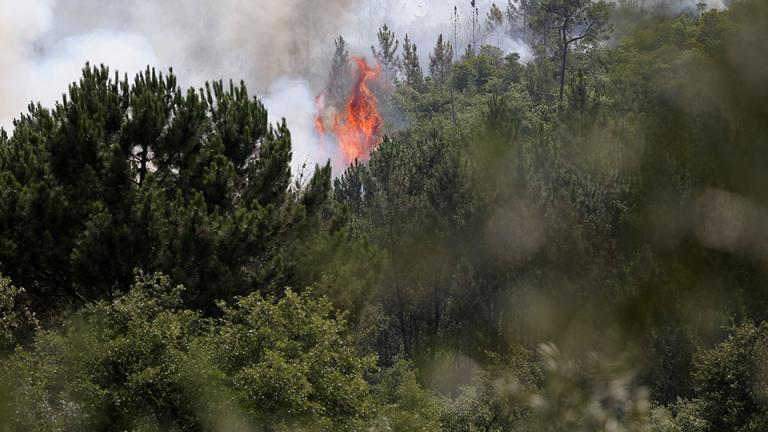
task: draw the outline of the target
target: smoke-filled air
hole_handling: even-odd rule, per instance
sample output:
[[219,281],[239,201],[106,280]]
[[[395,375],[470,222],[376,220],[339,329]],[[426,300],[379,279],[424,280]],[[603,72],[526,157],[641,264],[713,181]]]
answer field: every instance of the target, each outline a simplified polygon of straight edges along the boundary
[[467,432],[765,432],[768,425],[768,2],[759,0],[0,0],[0,431]]

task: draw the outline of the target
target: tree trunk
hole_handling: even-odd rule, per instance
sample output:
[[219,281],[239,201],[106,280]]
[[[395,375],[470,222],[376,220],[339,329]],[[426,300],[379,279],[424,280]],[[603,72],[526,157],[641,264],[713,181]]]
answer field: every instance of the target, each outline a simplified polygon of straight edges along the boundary
[[142,150],[140,154],[139,180],[139,186],[142,186],[148,170],[147,166],[148,160],[148,145],[142,145]]
[[520,4],[523,8],[523,14],[522,12],[523,22],[522,29],[523,37],[523,41],[526,45],[530,45],[528,38],[527,27],[528,29],[528,5],[521,2]]
[[455,99],[454,94],[453,87],[451,84],[450,88],[451,110],[452,120],[454,127],[458,127],[457,115],[455,103]]
[[561,106],[563,101],[564,95],[564,88],[566,68],[568,51],[568,42],[566,36],[565,28],[561,29],[562,37],[562,57],[560,75],[560,86],[559,99]]

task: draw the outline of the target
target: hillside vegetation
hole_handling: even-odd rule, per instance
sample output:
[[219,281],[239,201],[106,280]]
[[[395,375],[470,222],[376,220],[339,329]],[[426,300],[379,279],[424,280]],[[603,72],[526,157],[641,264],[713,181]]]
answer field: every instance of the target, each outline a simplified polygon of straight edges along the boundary
[[[768,6],[761,0],[734,1],[729,9],[673,12],[628,1],[530,0],[478,12],[476,46],[454,47],[448,35],[436,35],[428,65],[421,66],[415,45],[383,27],[372,51],[383,70],[377,92],[386,135],[370,157],[334,174],[328,164],[292,177],[290,123],[268,124],[266,107],[241,84],[213,82],[200,89],[181,89],[174,75],[149,69],[131,79],[91,64],[54,107],[32,106],[0,140],[0,431],[496,431],[758,432],[768,430]],[[531,45],[534,57],[527,61],[492,44],[498,32]],[[342,38],[334,68],[350,68]]]

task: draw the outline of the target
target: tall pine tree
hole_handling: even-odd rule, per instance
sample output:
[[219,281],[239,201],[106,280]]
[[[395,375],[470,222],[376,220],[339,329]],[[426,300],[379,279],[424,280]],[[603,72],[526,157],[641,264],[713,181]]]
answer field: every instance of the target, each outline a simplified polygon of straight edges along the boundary
[[346,101],[352,83],[353,73],[348,49],[344,38],[340,35],[335,41],[335,50],[331,69],[327,91],[330,103],[341,107]]
[[[304,193],[288,193],[290,181],[291,138],[285,122],[269,126],[265,107],[240,84],[215,82],[200,90],[181,90],[172,72],[166,75],[148,69],[131,83],[126,79],[111,78],[107,68],[85,67],[82,77],[52,110],[35,105],[17,121],[12,137],[0,141],[0,271],[28,290],[39,310],[45,311],[71,303],[114,297],[132,281],[134,268],[163,272],[188,287],[187,300],[192,306],[214,309],[213,301],[258,290],[274,292],[291,279],[281,248],[293,241],[297,229],[321,207],[323,186],[313,183],[312,200],[303,200]],[[327,166],[317,173],[330,188]]]
[[378,48],[371,46],[372,54],[381,66],[385,76],[389,82],[394,82],[401,62],[397,56],[397,51],[399,47],[399,43],[394,34],[385,23],[379,30],[377,34]]
[[449,76],[452,64],[453,54],[453,47],[450,42],[443,42],[443,34],[440,34],[433,52],[430,56],[430,74],[435,81],[442,84],[446,82]]
[[403,73],[406,83],[414,87],[415,87],[421,84],[423,80],[423,73],[420,64],[417,51],[417,47],[415,43],[412,43],[407,34],[406,34],[403,45],[402,66]]

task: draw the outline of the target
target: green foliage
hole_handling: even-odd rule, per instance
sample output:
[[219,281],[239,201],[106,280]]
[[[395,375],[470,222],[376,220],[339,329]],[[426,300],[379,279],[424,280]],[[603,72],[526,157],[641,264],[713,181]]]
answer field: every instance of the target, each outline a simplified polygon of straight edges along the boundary
[[442,84],[447,81],[452,66],[454,53],[453,51],[453,47],[450,42],[444,43],[442,34],[440,34],[433,52],[430,56],[430,63],[429,67],[430,75],[433,79]]
[[508,422],[501,413],[509,410],[515,405],[507,405],[508,400],[500,400],[497,389],[489,378],[483,377],[475,380],[472,385],[462,388],[460,395],[449,403],[443,419],[444,430],[454,432],[495,431],[509,430],[515,426],[515,422]]
[[502,67],[504,63],[503,52],[499,49],[495,47],[486,45],[481,48],[478,55],[467,58],[455,65],[452,75],[452,83],[455,88],[460,91],[479,91],[488,90],[484,87],[496,79],[501,78],[503,73]]
[[[384,330],[373,337],[384,360],[401,349],[428,365],[435,348],[449,345],[484,361],[486,351],[503,352],[514,341],[558,340],[566,344],[587,344],[612,352],[599,338],[615,331],[623,347],[630,341],[648,354],[621,361],[635,366],[616,378],[637,393],[619,403],[632,408],[631,420],[612,408],[572,427],[592,428],[594,423],[615,420],[629,428],[644,428],[647,399],[636,383],[648,384],[657,403],[668,403],[675,427],[694,429],[708,424],[699,407],[673,406],[678,397],[705,402],[705,394],[691,385],[692,353],[700,346],[710,346],[723,336],[719,327],[732,315],[764,319],[762,248],[747,237],[764,238],[759,226],[766,195],[755,188],[766,172],[756,167],[767,153],[755,145],[764,137],[756,96],[764,94],[765,85],[755,80],[733,81],[730,72],[747,77],[752,66],[765,71],[753,42],[765,33],[757,25],[765,10],[746,1],[726,12],[709,12],[700,18],[644,15],[646,20],[615,46],[601,46],[602,33],[584,36],[569,54],[569,74],[563,84],[568,103],[557,104],[557,61],[550,56],[558,45],[539,46],[537,58],[524,66],[490,46],[453,64],[448,92],[427,82],[418,92],[400,87],[394,99],[405,112],[412,126],[383,144],[367,166],[353,168],[337,183],[335,197],[355,213],[349,224],[390,256],[378,289]],[[559,402],[580,394],[585,398],[564,411],[579,411],[591,398],[610,393],[605,380],[587,385],[582,382],[605,360],[599,360],[574,375],[557,375],[553,382],[576,382],[547,397]],[[420,161],[441,138],[459,169],[445,171],[452,181],[432,191],[429,179],[443,178],[443,171]],[[732,244],[707,229],[727,229],[729,217],[746,222]],[[547,425],[560,416],[557,412],[538,416]],[[602,10],[600,16],[585,14],[608,27]],[[732,213],[717,213],[722,206]]]
[[10,430],[206,430],[217,428],[242,430],[255,426],[279,431],[310,424],[314,430],[346,430],[370,414],[368,386],[362,375],[372,367],[373,357],[359,357],[345,332],[345,324],[325,300],[315,300],[289,292],[280,300],[262,298],[256,294],[240,299],[233,306],[223,306],[222,318],[203,319],[199,313],[182,308],[182,287],[173,287],[168,277],[139,275],[133,287],[126,295],[110,302],[93,303],[67,320],[61,330],[41,331],[30,350],[18,352],[0,364],[4,379],[14,391],[9,401],[13,415],[5,421]]
[[561,59],[560,64],[560,102],[563,103],[569,49],[572,44],[595,44],[606,35],[612,10],[611,4],[601,0],[596,2],[592,0],[542,0],[534,20],[534,25],[540,33],[553,38]]
[[[426,142],[420,147],[409,146],[405,141],[385,140],[366,166],[353,166],[336,182],[334,195],[341,205],[358,210],[347,226],[371,243],[379,246],[385,254],[382,279],[372,300],[381,305],[387,315],[398,316],[397,321],[390,321],[384,330],[381,348],[393,355],[402,349],[410,355],[420,343],[417,334],[418,327],[432,329],[423,337],[442,338],[452,271],[449,252],[456,230],[467,222],[464,216],[455,212],[469,204],[469,190],[461,186],[466,172],[456,148],[445,142],[437,141]],[[446,197],[446,191],[452,191],[450,197]],[[399,334],[396,340],[390,339]]]
[[399,47],[399,40],[397,40],[394,34],[386,24],[379,29],[377,34],[378,44],[378,49],[373,46],[371,48],[372,52],[378,63],[382,67],[385,77],[391,82],[396,82],[397,73],[401,66],[400,60],[397,56],[397,51]]
[[286,296],[278,301],[265,300],[255,295],[240,300],[232,307],[223,306],[224,315],[217,331],[207,336],[204,344],[211,350],[214,362],[223,373],[236,394],[241,406],[256,418],[268,418],[271,422],[289,422],[307,418],[314,427],[326,424],[332,430],[341,430],[342,425],[338,420],[364,418],[369,414],[367,405],[368,385],[362,374],[372,368],[375,358],[370,356],[359,357],[351,340],[343,335],[345,323],[342,317],[336,316],[330,304],[324,300],[312,300],[308,297],[288,292]]
[[[28,288],[38,310],[48,311],[66,304],[117,296],[119,288],[127,285],[134,267],[163,271],[188,288],[184,299],[197,307],[210,308],[213,300],[250,292],[258,288],[273,290],[285,283],[285,271],[274,245],[290,243],[295,233],[285,229],[311,216],[325,198],[320,179],[314,181],[306,196],[289,195],[291,146],[290,134],[284,122],[274,127],[267,124],[267,113],[261,103],[248,95],[244,85],[214,83],[199,91],[182,92],[172,74],[165,76],[150,70],[138,75],[133,83],[110,78],[108,69],[85,67],[81,81],[71,86],[67,97],[52,110],[32,105],[29,113],[16,122],[14,134],[2,147],[0,154],[0,267],[18,283]],[[319,174],[329,183],[328,172],[320,170]]]
[[529,399],[532,392],[536,391],[540,383],[539,363],[525,350],[521,349],[500,362],[497,358],[493,365],[486,370],[482,370],[476,373],[470,384],[461,387],[457,397],[447,399],[443,419],[443,423],[445,431],[458,432],[526,430],[532,421]]
[[29,300],[24,289],[14,286],[9,278],[4,277],[0,274],[0,355],[13,348],[19,343],[20,337],[37,328],[39,324],[34,314],[29,308]]
[[201,323],[197,313],[181,310],[181,287],[172,287],[166,277],[139,275],[133,289],[125,296],[110,302],[94,303],[66,321],[61,331],[41,331],[30,350],[17,353],[2,363],[2,373],[14,389],[10,402],[14,415],[6,420],[10,430],[106,430],[110,428],[155,430],[191,426],[194,413],[194,388],[188,388],[179,365]]
[[705,406],[702,400],[695,400],[692,401],[680,399],[668,408],[664,407],[657,407],[652,410],[650,416],[651,427],[654,432],[706,432],[711,430],[711,426],[704,418]]
[[[201,91],[180,92],[172,76],[141,75],[134,81],[110,79],[105,69],[86,68],[83,79],[53,111],[36,106],[18,122],[11,138],[0,132],[0,270],[29,291],[31,302],[6,279],[0,285],[1,330],[10,357],[2,361],[4,389],[14,389],[0,412],[16,430],[145,429],[227,430],[666,431],[755,431],[765,429],[766,250],[767,164],[765,25],[768,7],[756,0],[737,1],[727,10],[679,14],[670,2],[619,1],[615,8],[601,1],[512,1],[488,14],[494,31],[525,39],[535,53],[527,63],[495,46],[478,44],[479,7],[472,1],[472,45],[458,62],[441,36],[430,58],[429,77],[423,77],[415,46],[406,37],[400,63],[403,80],[377,89],[388,135],[366,163],[355,162],[333,182],[329,166],[317,167],[312,179],[289,180],[290,136],[286,125],[268,126],[264,108],[241,87],[215,84]],[[333,76],[338,102],[343,102],[350,63],[345,41],[338,39]],[[397,40],[385,26],[373,51],[386,70],[397,66]],[[164,271],[169,277],[142,277],[126,295],[135,268]],[[27,337],[36,324],[28,309],[48,312],[32,345]],[[61,311],[78,303],[88,304],[70,316]],[[612,23],[623,28],[606,41]],[[444,368],[447,356],[463,360]],[[752,323],[725,330],[727,322]]]
[[703,417],[711,424],[714,430],[753,431],[763,430],[768,424],[768,417],[765,410],[766,392],[766,367],[768,360],[768,323],[757,326],[752,323],[746,323],[733,329],[728,339],[709,350],[705,351],[698,356],[693,374],[697,392],[703,400],[704,406],[702,410]]
[[411,42],[411,41],[406,33],[405,39],[403,41],[403,50],[401,63],[402,73],[404,78],[404,82],[415,88],[421,85],[423,78],[423,73],[420,64],[416,44]]
[[440,424],[442,409],[439,399],[435,396],[421,387],[411,364],[403,359],[396,360],[393,366],[381,374],[380,381],[374,390],[374,394],[381,411],[382,424],[375,430],[399,432],[434,431],[442,430]]

